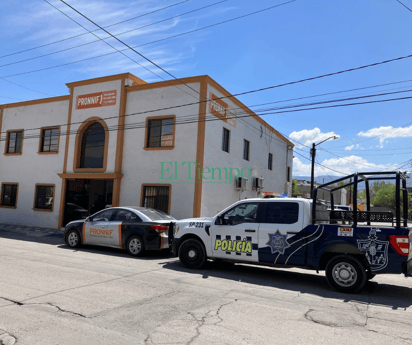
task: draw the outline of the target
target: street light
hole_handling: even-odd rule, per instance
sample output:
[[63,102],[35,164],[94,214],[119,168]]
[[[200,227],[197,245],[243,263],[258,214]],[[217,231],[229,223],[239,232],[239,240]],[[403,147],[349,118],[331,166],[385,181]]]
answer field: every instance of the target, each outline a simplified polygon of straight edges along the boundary
[[316,146],[317,146],[326,141],[330,139],[331,139],[335,140],[339,138],[338,136],[332,136],[322,141],[317,144],[313,143],[313,145],[311,151],[312,160],[311,175],[311,181],[310,196],[312,200],[313,198],[314,180],[314,170],[316,151]]

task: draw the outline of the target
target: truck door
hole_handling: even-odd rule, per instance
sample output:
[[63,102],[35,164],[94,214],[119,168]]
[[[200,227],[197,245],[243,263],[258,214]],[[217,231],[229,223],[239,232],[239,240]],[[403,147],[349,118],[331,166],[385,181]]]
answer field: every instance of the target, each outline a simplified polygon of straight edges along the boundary
[[259,202],[245,202],[235,206],[218,217],[222,224],[215,224],[211,226],[212,246],[213,257],[236,260],[242,260],[252,262],[258,262],[258,236],[260,209],[263,203]]
[[280,264],[297,265],[305,265],[306,261],[306,243],[304,238],[305,231],[302,229],[303,225],[303,210],[302,206],[299,202],[289,201],[278,201],[276,200],[265,202],[259,230],[259,255],[259,262],[267,262]]

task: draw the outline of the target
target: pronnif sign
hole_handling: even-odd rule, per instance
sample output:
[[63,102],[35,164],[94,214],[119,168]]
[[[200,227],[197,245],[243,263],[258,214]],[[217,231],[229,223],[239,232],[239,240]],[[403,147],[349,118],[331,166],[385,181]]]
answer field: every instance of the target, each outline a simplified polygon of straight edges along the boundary
[[233,108],[229,107],[229,105],[221,99],[212,93],[210,93],[209,110],[213,115],[219,118],[225,122],[233,126],[234,127],[236,127],[236,112]]
[[76,101],[76,109],[84,109],[116,105],[117,94],[117,90],[110,90],[112,91],[107,91],[77,96]]

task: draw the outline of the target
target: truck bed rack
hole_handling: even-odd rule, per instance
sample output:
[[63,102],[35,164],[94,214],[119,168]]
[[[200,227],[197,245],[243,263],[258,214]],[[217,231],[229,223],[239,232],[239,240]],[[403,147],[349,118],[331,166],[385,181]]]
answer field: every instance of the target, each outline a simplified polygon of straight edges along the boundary
[[[386,222],[394,224],[398,228],[408,226],[408,195],[406,179],[407,177],[406,172],[396,171],[390,172],[365,172],[352,174],[329,182],[321,185],[314,189],[313,196],[312,225],[319,221],[325,222],[325,218],[321,219],[317,219],[322,212],[317,213],[317,198],[318,190],[322,190],[330,193],[331,207],[331,212],[327,215],[330,223],[336,223],[336,221],[351,221],[355,227],[358,222],[366,222],[368,226],[373,222]],[[371,206],[370,189],[369,185],[371,181],[378,181],[380,180],[395,180],[395,207],[394,214],[391,212],[374,212],[370,211]],[[333,192],[345,188],[352,186],[353,211],[346,211],[334,210],[334,203]],[[366,201],[366,211],[362,211],[358,210],[357,200],[358,188],[359,183],[365,183]],[[343,184],[339,186],[338,183],[343,181]]]

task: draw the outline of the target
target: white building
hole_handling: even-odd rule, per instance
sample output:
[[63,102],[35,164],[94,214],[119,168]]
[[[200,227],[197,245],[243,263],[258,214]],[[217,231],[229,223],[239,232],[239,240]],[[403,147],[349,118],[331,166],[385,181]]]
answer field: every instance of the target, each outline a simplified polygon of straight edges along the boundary
[[[0,105],[0,153],[0,179],[1,183],[0,222],[59,228],[69,220],[87,212],[94,212],[107,206],[148,206],[162,209],[178,219],[190,217],[211,216],[239,199],[260,196],[260,190],[291,194],[293,144],[208,76],[193,77],[170,81],[148,83],[128,73],[66,84],[71,95],[10,104]],[[235,179],[241,171],[247,180],[243,190],[235,189]],[[263,189],[253,187],[256,177],[263,178]]]

